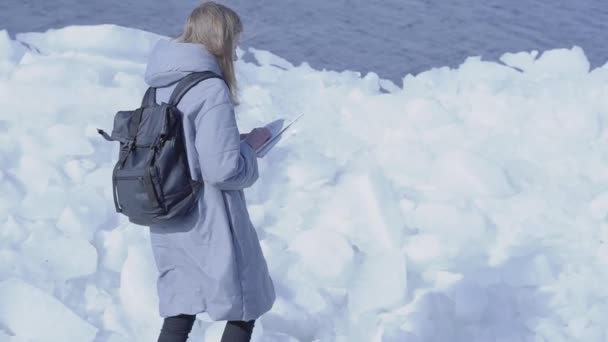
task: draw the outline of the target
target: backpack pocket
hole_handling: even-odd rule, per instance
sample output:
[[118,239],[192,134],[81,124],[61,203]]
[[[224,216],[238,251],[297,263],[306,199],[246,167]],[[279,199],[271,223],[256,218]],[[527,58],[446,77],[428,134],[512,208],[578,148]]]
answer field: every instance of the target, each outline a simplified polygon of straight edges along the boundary
[[149,168],[140,168],[136,169],[121,169],[117,170],[114,184],[114,190],[117,194],[118,201],[123,213],[128,216],[142,220],[148,220],[151,222],[158,216],[165,215],[167,211],[163,203],[158,180],[155,173],[151,173]]

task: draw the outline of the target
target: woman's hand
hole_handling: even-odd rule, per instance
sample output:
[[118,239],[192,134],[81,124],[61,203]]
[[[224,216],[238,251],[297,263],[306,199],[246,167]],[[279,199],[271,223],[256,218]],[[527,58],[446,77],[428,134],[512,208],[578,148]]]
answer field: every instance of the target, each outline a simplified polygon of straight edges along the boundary
[[261,146],[271,137],[271,133],[269,129],[265,127],[259,127],[253,129],[250,133],[246,134],[245,141],[248,143],[256,150]]

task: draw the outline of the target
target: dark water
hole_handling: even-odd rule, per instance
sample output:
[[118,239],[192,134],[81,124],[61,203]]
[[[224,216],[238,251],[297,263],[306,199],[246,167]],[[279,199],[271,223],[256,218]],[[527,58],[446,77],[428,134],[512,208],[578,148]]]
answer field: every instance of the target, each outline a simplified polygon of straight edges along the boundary
[[[307,0],[227,0],[222,2],[234,8],[243,18],[245,29],[242,39],[242,49],[250,46],[271,51],[296,64],[306,60],[317,69],[375,71],[382,77],[398,81],[408,73],[416,73],[437,66],[458,66],[467,56],[481,55],[484,60],[496,60],[502,53],[579,46],[583,47],[594,68],[608,62],[608,0],[366,0]],[[39,31],[71,25],[111,23],[133,27],[173,36],[178,34],[189,11],[199,1],[187,0],[115,0],[93,1],[71,0],[0,0],[0,29],[6,29],[12,34],[20,32]]]

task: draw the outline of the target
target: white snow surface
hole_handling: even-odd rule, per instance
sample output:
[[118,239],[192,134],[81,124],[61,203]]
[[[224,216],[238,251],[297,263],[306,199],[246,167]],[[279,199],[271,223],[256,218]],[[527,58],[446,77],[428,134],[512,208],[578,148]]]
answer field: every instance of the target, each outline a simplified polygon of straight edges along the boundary
[[[243,104],[236,109],[242,133],[278,118],[302,117],[264,159],[259,159],[260,180],[246,192],[251,218],[258,232],[277,292],[276,304],[256,322],[253,342],[364,342],[608,341],[608,78],[608,64],[592,70],[583,50],[575,45],[570,49],[506,53],[497,64],[472,55],[457,68],[439,67],[403,78],[402,85],[381,79],[374,73],[319,71],[304,63],[296,65],[265,50],[240,50],[236,66]],[[155,340],[162,323],[157,311],[155,270],[146,227],[136,226],[114,212],[111,190],[111,173],[118,147],[101,139],[95,128],[111,129],[113,115],[119,110],[136,108],[146,88],[142,78],[147,54],[159,35],[111,25],[70,27],[41,33],[18,34],[14,40],[0,30],[0,328],[0,341],[138,342]],[[189,341],[218,341],[225,322],[214,322],[200,313]],[[244,53],[251,54],[253,62],[244,61]]]

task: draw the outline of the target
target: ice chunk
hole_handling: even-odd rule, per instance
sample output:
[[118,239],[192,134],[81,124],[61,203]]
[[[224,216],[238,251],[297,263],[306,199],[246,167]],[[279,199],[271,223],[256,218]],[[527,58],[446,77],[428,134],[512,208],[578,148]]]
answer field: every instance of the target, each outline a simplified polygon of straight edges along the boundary
[[[411,214],[413,223],[421,232],[428,233],[435,233],[443,239],[448,238],[462,240],[480,237],[486,230],[486,223],[482,216],[474,210],[466,210],[460,209],[454,205],[441,204],[430,202],[426,202],[419,205]],[[467,236],[462,235],[463,229],[468,232]]]
[[418,130],[426,130],[435,128],[455,122],[456,120],[455,116],[447,111],[448,110],[435,100],[426,99],[422,98],[423,99],[413,99],[407,102],[404,109],[408,119],[408,122],[415,126]]
[[97,25],[95,26],[70,26],[60,29],[52,29],[42,33],[21,33],[16,35],[17,40],[25,42],[35,47],[45,54],[59,54],[68,51],[78,51],[111,57],[117,59],[125,59],[136,60],[141,62],[145,61],[149,52],[153,46],[162,36],[152,33],[130,28],[122,27],[115,25]]
[[[510,82],[514,79],[521,76],[517,71],[512,68],[506,66],[495,62],[482,61],[479,56],[473,56],[467,58],[460,66],[457,74],[453,76],[458,80],[458,88],[460,92],[465,94],[469,91],[473,92],[480,90],[486,90],[491,93],[500,90],[504,84]],[[484,98],[479,98],[472,102],[476,102]]]
[[18,337],[40,342],[73,341],[92,342],[95,338],[97,331],[95,327],[79,317],[63,305],[60,301],[25,282],[18,279],[13,278],[0,282],[0,326],[5,326]]
[[290,246],[290,250],[294,251],[301,257],[301,261],[306,268],[321,281],[326,284],[331,284],[342,283],[345,278],[348,278],[353,267],[354,255],[353,247],[343,235],[338,233],[320,229],[312,229],[314,230],[305,231],[296,236]]
[[19,159],[15,173],[20,182],[25,185],[28,192],[45,192],[49,184],[51,178],[56,175],[56,171],[53,167],[53,165],[43,158],[38,157],[33,150],[27,150],[31,153],[23,154]]
[[301,341],[294,337],[284,333],[271,332],[273,333],[268,333],[263,335],[263,336],[256,340],[255,341],[252,337],[252,342],[299,342]]
[[5,333],[0,330],[0,341],[3,342],[33,342],[29,339],[23,338],[17,336],[11,335],[9,335]]
[[122,335],[113,333],[111,334],[110,334],[106,341],[107,342],[129,342],[130,340],[126,337]]
[[454,312],[457,317],[470,324],[475,324],[483,319],[483,317],[486,307],[489,303],[485,290],[481,287],[475,284],[471,284],[464,282],[462,282],[453,289],[451,291],[454,304]]
[[16,42],[11,40],[6,30],[0,30],[0,79],[2,79],[4,75],[6,75],[13,70],[25,52],[25,48]]
[[438,271],[430,270],[423,273],[423,279],[431,284],[433,284],[433,288],[436,289],[446,290],[450,289],[461,281],[465,277],[461,274],[444,271]]
[[247,103],[253,106],[269,106],[272,102],[272,97],[268,89],[263,87],[259,85],[253,85],[246,88],[242,90],[242,96],[243,100],[247,101]]
[[[45,83],[51,86],[58,83],[68,87],[79,87],[100,83],[102,78],[99,68],[91,66],[90,63],[86,63],[74,61],[67,63],[62,59],[56,59],[47,57],[41,60],[37,59],[31,60],[24,58],[24,63],[17,69],[13,73],[12,80],[22,83],[36,84],[40,85]],[[67,74],[71,74],[69,78],[64,77]]]
[[[66,193],[63,188],[56,186],[49,186],[44,193],[33,192],[33,191],[28,193],[18,209],[18,213],[22,216],[31,219],[57,219],[65,207],[66,201]],[[44,203],[44,206],[39,204]]]
[[505,283],[515,286],[541,286],[544,284],[551,283],[556,280],[554,269],[546,255],[541,254],[533,257],[525,256],[511,259],[503,268],[503,273],[502,275]]
[[590,64],[583,50],[578,46],[574,46],[570,49],[557,49],[545,51],[538,59],[535,63],[533,68],[529,70],[530,76],[541,77],[567,78],[576,77],[580,77],[589,73],[590,68]]
[[391,308],[401,304],[407,293],[407,270],[405,260],[401,254],[397,252],[386,251],[385,253],[379,254],[368,254],[358,269],[357,274],[352,284],[352,289],[350,293],[348,305],[352,316],[357,316],[366,311]]
[[504,170],[500,166],[485,158],[462,150],[456,150],[441,155],[432,167],[430,180],[433,185],[442,191],[458,196],[505,196],[513,194],[513,190],[505,176]]
[[[333,210],[321,212],[321,224],[351,237],[354,244],[363,250],[375,250],[396,249],[400,248],[403,241],[405,222],[401,212],[397,197],[390,182],[378,167],[374,165],[372,158],[361,158],[359,163],[365,164],[358,166],[354,164],[349,166],[353,171],[344,175],[326,206]],[[353,213],[366,213],[363,215],[353,215]]]
[[[215,322],[211,324],[210,324],[205,331],[204,336],[204,341],[220,341],[222,337],[222,335],[226,325],[226,322]],[[257,322],[255,328],[254,326],[254,331],[258,330],[259,329]]]
[[290,182],[294,187],[315,188],[321,184],[327,182],[335,171],[335,161],[332,160],[322,155],[322,154],[303,151],[301,157],[293,160],[287,167],[286,172]]
[[[286,335],[293,336],[301,340],[309,341],[316,332],[315,326],[321,323],[319,317],[311,314],[301,308],[296,304],[291,301],[279,296],[276,300],[274,304],[271,312],[263,316],[259,321],[263,324],[259,332],[263,332],[264,336],[271,331],[275,333],[282,333]],[[257,334],[256,330],[254,328],[254,334]],[[265,341],[262,337],[260,342]]]
[[321,295],[318,290],[314,289],[310,286],[303,286],[307,282],[298,281],[294,278],[288,278],[291,282],[296,283],[296,282],[303,285],[294,290],[294,294],[293,303],[298,305],[301,309],[305,310],[308,314],[314,315],[318,314],[329,308],[326,301]]
[[424,71],[415,76],[410,74],[406,75],[403,79],[403,88],[402,95],[408,98],[416,99],[419,98],[427,98],[436,91],[448,93],[454,93],[458,88],[458,84],[457,73],[448,67],[441,67],[439,68],[432,68],[429,70]]
[[100,243],[103,248],[103,251],[101,257],[102,262],[100,263],[107,269],[120,273],[127,257],[128,249],[128,239],[123,229],[116,229],[109,231],[103,231],[99,232],[100,236]]
[[124,311],[119,305],[113,303],[104,309],[102,318],[102,322],[104,330],[110,331],[115,333],[121,336],[131,336],[128,327],[129,322]]
[[84,294],[85,302],[85,308],[87,312],[96,314],[101,313],[105,310],[105,308],[110,306],[112,302],[111,295],[102,289],[98,288],[95,284],[90,283],[86,285]]
[[526,71],[530,69],[534,66],[535,60],[538,55],[538,51],[534,50],[529,52],[507,53],[503,54],[500,58],[502,62],[509,66],[517,68],[523,71]]
[[49,150],[45,151],[50,155],[59,158],[65,156],[84,156],[92,154],[94,150],[89,140],[81,139],[77,144],[73,141],[64,137],[68,136],[77,137],[81,136],[81,128],[74,126],[63,124],[57,124],[48,128],[46,132],[46,136],[49,146]]
[[252,53],[257,61],[261,65],[272,65],[277,66],[284,69],[290,69],[294,67],[293,64],[282,58],[268,51],[260,50],[256,49],[252,47],[248,47],[248,51]]
[[595,197],[592,201],[590,205],[590,212],[592,216],[595,220],[606,220],[608,217],[608,192],[603,192]]
[[80,237],[67,237],[59,235],[49,236],[50,230],[42,228],[35,231],[25,240],[21,246],[21,251],[25,258],[39,265],[43,265],[47,273],[54,279],[62,281],[91,274],[95,272],[97,268],[97,251],[87,240]]
[[393,81],[385,79],[380,79],[379,81],[379,85],[388,92],[392,93],[396,93],[402,91],[402,88],[401,88],[394,83]]
[[11,248],[1,247],[0,250],[0,279],[4,279],[9,277],[14,274],[16,274],[18,269],[19,269],[19,265],[22,260],[15,250]]
[[12,245],[15,246],[22,242],[26,237],[28,232],[23,226],[16,221],[13,215],[9,215],[5,221],[0,220],[0,225],[3,229],[0,229],[0,246]]
[[83,224],[78,218],[74,212],[70,207],[66,207],[60,216],[57,222],[57,228],[64,232],[65,235],[70,235],[74,236],[83,235]]
[[68,236],[80,236],[92,242],[95,232],[107,218],[108,210],[108,202],[98,194],[95,188],[83,184],[71,188],[69,193],[68,204],[59,217],[56,226]]
[[111,208],[110,210],[114,210],[111,182],[112,172],[112,167],[107,165],[103,165],[87,174],[84,179],[83,183],[95,188],[99,189],[103,189],[102,194],[106,201],[106,207]]
[[158,301],[156,287],[157,270],[154,265],[153,257],[149,241],[146,243],[140,243],[131,245],[128,250],[128,254],[121,273],[120,286],[119,290],[121,303],[127,315],[132,334],[136,340],[143,341],[150,341],[157,338],[157,331],[150,329],[151,326],[162,326],[162,321],[158,314]]
[[433,261],[442,256],[443,253],[441,240],[436,234],[421,234],[419,235],[414,235],[408,238],[404,246],[404,250],[410,260],[411,260],[415,263],[424,263]]

